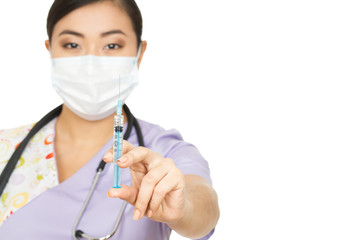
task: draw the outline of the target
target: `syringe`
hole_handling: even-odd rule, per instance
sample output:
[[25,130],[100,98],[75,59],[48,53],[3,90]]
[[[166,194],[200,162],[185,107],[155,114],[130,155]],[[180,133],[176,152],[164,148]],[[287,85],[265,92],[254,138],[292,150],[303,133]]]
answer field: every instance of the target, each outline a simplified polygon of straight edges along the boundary
[[122,102],[119,98],[118,102],[116,114],[114,117],[114,135],[113,148],[113,152],[114,160],[113,158],[114,168],[114,183],[113,188],[121,188],[120,184],[121,170],[119,166],[117,164],[117,160],[122,156],[123,140],[123,134],[124,118],[122,115]]

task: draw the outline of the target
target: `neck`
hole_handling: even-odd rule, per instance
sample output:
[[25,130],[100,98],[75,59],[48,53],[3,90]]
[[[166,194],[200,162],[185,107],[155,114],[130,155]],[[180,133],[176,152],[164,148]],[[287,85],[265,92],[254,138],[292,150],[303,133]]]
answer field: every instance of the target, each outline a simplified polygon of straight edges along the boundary
[[[102,145],[112,138],[113,134],[114,115],[115,113],[104,119],[96,121],[89,121],[81,118],[75,114],[67,107],[64,104],[62,111],[58,118],[56,125],[56,138],[67,142],[71,144],[76,147],[90,147],[98,145]],[[124,117],[126,122],[126,114]]]

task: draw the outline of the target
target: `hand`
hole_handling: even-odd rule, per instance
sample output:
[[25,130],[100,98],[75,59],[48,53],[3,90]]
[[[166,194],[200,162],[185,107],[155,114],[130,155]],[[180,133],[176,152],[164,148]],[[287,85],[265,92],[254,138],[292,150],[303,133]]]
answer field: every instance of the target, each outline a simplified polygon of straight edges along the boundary
[[[132,186],[120,185],[123,187],[118,189],[113,188],[108,191],[108,196],[110,197],[123,199],[135,207],[133,218],[136,220],[140,219],[145,215],[149,218],[156,221],[163,222],[171,224],[181,220],[185,213],[186,202],[185,199],[185,183],[184,176],[181,171],[177,168],[173,160],[168,158],[165,158],[149,149],[144,147],[135,147],[125,140],[123,142],[123,156],[117,160],[117,165],[121,168],[125,168],[129,167],[132,178]],[[104,161],[109,163],[113,162],[112,148],[104,155]]]

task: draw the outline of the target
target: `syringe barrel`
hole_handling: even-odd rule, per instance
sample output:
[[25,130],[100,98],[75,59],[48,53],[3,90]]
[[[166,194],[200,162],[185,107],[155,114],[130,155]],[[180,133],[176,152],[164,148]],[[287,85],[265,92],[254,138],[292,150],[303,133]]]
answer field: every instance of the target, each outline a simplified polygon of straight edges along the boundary
[[119,188],[120,186],[120,169],[117,165],[117,161],[122,155],[122,151],[123,143],[122,145],[123,137],[123,133],[124,117],[121,115],[115,115],[114,118],[114,134],[113,145],[113,149],[114,177],[114,188]]
[[114,120],[114,137],[113,149],[114,159],[114,163],[121,157],[122,149],[123,131],[124,120],[123,116],[115,115]]

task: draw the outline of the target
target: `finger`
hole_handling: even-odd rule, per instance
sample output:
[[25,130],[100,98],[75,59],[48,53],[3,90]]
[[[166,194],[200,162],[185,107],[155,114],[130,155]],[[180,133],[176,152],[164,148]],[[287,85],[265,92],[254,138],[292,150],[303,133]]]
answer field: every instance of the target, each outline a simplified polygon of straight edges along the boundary
[[117,162],[119,166],[120,167],[124,168],[129,167],[137,163],[141,162],[143,163],[151,169],[158,165],[161,161],[164,158],[159,154],[154,152],[147,148],[143,147],[136,147],[122,156]]
[[113,198],[119,198],[123,200],[124,200],[132,205],[134,205],[137,197],[137,190],[133,187],[125,185],[121,185],[121,188],[112,188],[108,191],[107,196]]
[[[110,163],[113,162],[114,159],[113,158],[114,154],[113,156],[113,146],[112,148],[108,150],[105,154],[103,158],[104,162]],[[125,140],[123,140],[123,154],[127,153],[127,152],[132,150],[133,148],[134,150],[134,146],[127,141]],[[118,160],[117,158],[116,160]]]
[[113,148],[112,148],[108,150],[105,154],[103,158],[103,161],[107,163],[109,163],[113,162]]
[[137,220],[143,217],[148,207],[149,202],[152,197],[155,186],[160,182],[167,173],[169,171],[169,167],[163,166],[161,167],[155,168],[148,172],[144,177],[141,184],[136,201],[135,205],[135,209],[134,220]]
[[123,140],[123,154],[125,154],[134,149],[135,147],[129,142],[125,140]]
[[178,185],[179,179],[178,174],[174,171],[175,172],[169,172],[156,186],[153,192],[153,194],[149,204],[148,209],[147,216],[150,218],[157,212],[160,206],[167,194],[173,190],[175,190]]

